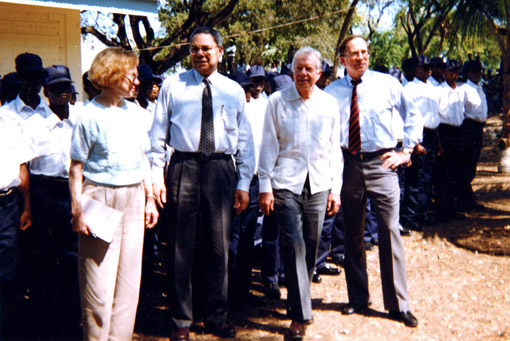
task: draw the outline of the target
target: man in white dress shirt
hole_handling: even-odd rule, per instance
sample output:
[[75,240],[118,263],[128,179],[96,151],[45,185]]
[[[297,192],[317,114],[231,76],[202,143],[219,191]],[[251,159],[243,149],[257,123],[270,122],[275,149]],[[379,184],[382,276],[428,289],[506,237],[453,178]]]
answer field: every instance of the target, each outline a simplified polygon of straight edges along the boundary
[[[221,34],[209,27],[199,27],[192,33],[190,50],[193,69],[170,77],[165,80],[160,91],[153,125],[150,133],[152,146],[149,155],[152,166],[154,194],[160,208],[167,202],[169,218],[169,296],[174,327],[171,340],[189,340],[189,328],[193,322],[191,272],[195,247],[204,255],[200,263],[204,270],[202,282],[208,287],[203,296],[204,321],[207,331],[219,337],[228,338],[235,337],[236,331],[227,319],[228,252],[231,224],[234,212],[239,214],[247,207],[249,200],[248,190],[254,172],[255,160],[252,134],[245,110],[246,101],[243,89],[235,82],[217,72],[218,61],[223,51]],[[164,173],[166,146],[175,147],[165,179]],[[202,235],[206,241],[199,248],[197,235]]]
[[[363,236],[367,197],[371,199],[372,208],[376,216],[379,235],[379,253],[384,304],[390,318],[402,322],[408,327],[417,327],[418,321],[410,311],[410,301],[407,289],[406,270],[403,246],[399,230],[399,201],[400,193],[397,171],[398,165],[409,164],[411,151],[421,138],[422,126],[420,113],[409,98],[405,94],[399,81],[392,76],[369,70],[370,46],[362,36],[347,36],[340,45],[340,59],[347,72],[346,76],[335,81],[326,88],[326,92],[333,95],[339,104],[341,125],[340,142],[344,157],[343,184],[341,193],[345,240],[345,271],[349,300],[349,304],[343,308],[342,314],[365,313],[370,303],[366,256]],[[392,115],[399,114],[404,122],[404,138],[402,150],[394,150],[397,144],[398,132],[393,131]]]
[[273,209],[279,226],[288,295],[288,313],[292,321],[289,330],[289,338],[298,339],[304,337],[306,324],[312,322],[312,312],[310,290],[310,284],[315,266],[318,246],[325,213],[334,214],[338,211],[340,204],[342,157],[339,144],[340,124],[337,105],[335,99],[314,85],[321,75],[321,57],[319,52],[308,46],[297,51],[292,62],[295,84],[273,94],[270,98],[265,119],[259,165],[259,177],[260,185],[259,204],[264,214],[269,215]]
[[460,87],[464,91],[465,99],[464,105],[465,117],[461,127],[465,150],[463,154],[464,173],[461,179],[461,192],[459,196],[462,200],[458,204],[459,211],[471,211],[474,209],[483,209],[483,206],[476,204],[473,197],[473,192],[471,183],[476,174],[476,169],[483,145],[483,129],[488,113],[487,100],[481,84],[483,69],[481,62],[477,60],[473,60],[465,63],[465,69],[468,80]]

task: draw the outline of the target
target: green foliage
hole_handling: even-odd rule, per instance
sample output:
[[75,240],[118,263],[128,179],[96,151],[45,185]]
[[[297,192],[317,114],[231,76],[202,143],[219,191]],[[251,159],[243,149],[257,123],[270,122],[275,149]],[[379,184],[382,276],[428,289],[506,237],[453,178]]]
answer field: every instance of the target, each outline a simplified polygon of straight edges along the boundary
[[391,30],[381,32],[375,31],[370,40],[371,48],[370,64],[372,68],[378,65],[383,65],[389,68],[400,66],[403,59],[410,57],[409,48],[407,44],[407,38],[402,29],[399,30],[395,28]]

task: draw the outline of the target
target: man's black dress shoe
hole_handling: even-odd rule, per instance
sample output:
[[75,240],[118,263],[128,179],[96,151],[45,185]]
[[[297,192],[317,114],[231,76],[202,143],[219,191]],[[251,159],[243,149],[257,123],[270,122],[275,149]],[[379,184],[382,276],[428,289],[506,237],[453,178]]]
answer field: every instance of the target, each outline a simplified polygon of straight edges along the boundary
[[236,335],[236,330],[234,326],[227,322],[221,322],[223,323],[216,324],[206,325],[206,330],[207,332],[212,334],[221,338],[234,338]]
[[394,320],[396,321],[403,322],[407,327],[411,327],[414,328],[418,326],[418,321],[416,317],[409,311],[397,312],[393,312],[389,311],[389,317]]
[[178,328],[173,331],[170,338],[171,341],[178,341],[189,340],[189,328],[187,327],[181,327],[183,328]]
[[332,257],[332,259],[333,263],[337,265],[337,266],[344,267],[345,263],[345,255],[343,254],[334,254]]
[[400,231],[400,235],[403,236],[411,236],[412,234],[412,230],[401,226]]
[[341,274],[341,269],[337,268],[333,268],[328,265],[330,264],[326,264],[325,266],[316,270],[317,274],[321,275],[325,275],[336,276]]
[[264,293],[266,297],[270,299],[279,300],[281,296],[280,286],[279,288],[278,282],[268,282],[265,284],[265,288]]
[[321,283],[322,279],[318,273],[316,272],[318,271],[314,271],[312,278],[312,282],[315,283]]
[[342,308],[341,311],[343,315],[350,315],[355,313],[359,314],[363,314],[368,308],[369,305],[368,304],[364,305],[356,304],[348,304]]
[[306,327],[305,323],[301,323],[293,320],[288,331],[288,339],[291,340],[302,340],[305,334],[306,328]]

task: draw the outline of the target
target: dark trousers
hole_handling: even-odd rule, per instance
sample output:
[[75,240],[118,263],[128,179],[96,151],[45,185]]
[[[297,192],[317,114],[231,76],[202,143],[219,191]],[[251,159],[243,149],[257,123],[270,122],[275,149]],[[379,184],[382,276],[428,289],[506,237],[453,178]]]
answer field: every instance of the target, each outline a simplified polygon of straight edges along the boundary
[[276,222],[276,215],[273,211],[270,215],[264,216],[262,228],[262,251],[261,274],[263,281],[270,282],[277,282],[284,276],[283,263],[281,260],[280,237],[280,228]]
[[318,250],[316,265],[317,270],[326,266],[326,261],[328,256],[336,254],[344,254],[343,233],[343,224],[341,210],[336,215],[325,215]]
[[312,318],[312,314],[310,290],[310,284],[315,266],[319,241],[324,218],[329,191],[319,192],[311,195],[309,183],[307,179],[302,193],[298,195],[287,190],[274,190],[274,205],[277,222],[281,230],[281,242],[285,268],[286,284],[288,291],[288,304],[290,317],[294,321],[303,322]]
[[428,221],[427,211],[432,208],[432,200],[434,196],[434,187],[436,167],[437,145],[437,141],[436,130],[424,128],[423,135],[423,141],[421,144],[426,150],[428,154],[422,155],[418,155],[414,152],[411,157],[412,165],[405,170],[405,189],[402,218],[404,226],[409,226]]
[[378,234],[377,223],[375,213],[371,205],[371,201],[368,197],[367,204],[367,210],[365,218],[365,227],[364,238],[365,242],[369,242],[373,240],[374,239],[378,239]]
[[362,160],[357,156],[353,156],[348,152],[344,150],[344,166],[343,185],[341,195],[343,210],[345,242],[345,272],[348,292],[349,302],[353,304],[367,305],[370,300],[365,247],[363,236],[364,232],[366,205],[367,198],[371,198],[371,205],[376,217],[379,236],[379,255],[384,305],[386,310],[395,311],[403,311],[410,310],[410,304],[407,290],[406,273],[403,244],[399,233],[399,200],[400,192],[398,181],[397,171],[382,168],[382,162],[377,154],[372,158]]
[[[31,256],[35,258],[28,260],[30,274],[32,281],[31,290],[38,305],[41,313],[41,333],[48,334],[52,336],[71,336],[75,334],[81,335],[79,324],[80,320],[80,302],[78,274],[78,234],[72,230],[71,220],[72,216],[69,184],[66,179],[54,178],[30,175],[30,191],[32,218],[32,226],[28,233],[32,234],[35,248]],[[57,323],[61,326],[58,330],[52,327]]]
[[479,122],[466,118],[461,126],[461,134],[464,145],[464,151],[461,157],[461,166],[463,169],[463,173],[460,179],[458,208],[462,210],[467,210],[471,209],[474,203],[473,192],[471,184],[476,174],[476,169],[480,156],[483,145],[483,128],[486,123]]
[[18,246],[19,217],[18,200],[18,196],[17,189],[13,189],[11,193],[0,196],[0,287],[0,339],[7,338],[8,332],[7,327],[11,324],[7,321],[7,317],[11,315],[12,295],[13,278],[15,273],[17,260]]
[[251,275],[254,262],[257,256],[255,246],[255,241],[257,230],[260,227],[258,223],[259,218],[262,214],[259,208],[258,203],[259,186],[258,177],[255,175],[251,181],[249,193],[250,200],[247,209],[240,214],[235,216],[233,222],[230,244],[229,265],[229,272],[230,276],[229,283],[230,288],[229,293],[229,299],[234,301],[248,297],[251,281]]
[[226,154],[223,158],[204,160],[176,151],[171,159],[166,180],[167,194],[167,206],[169,217],[169,239],[168,243],[169,263],[168,275],[169,285],[169,295],[172,318],[176,327],[189,327],[193,320],[191,276],[195,250],[200,250],[200,259],[196,260],[203,270],[201,282],[205,287],[198,297],[193,294],[203,307],[204,320],[205,324],[214,324],[226,321],[227,317],[228,267],[228,252],[231,225],[234,213],[233,202],[237,179],[233,159]]
[[437,215],[440,220],[446,220],[453,217],[456,212],[456,201],[461,200],[460,195],[460,180],[464,175],[465,169],[462,165],[462,156],[465,152],[462,140],[461,128],[455,126],[444,124],[440,124],[438,128],[438,132],[441,144],[443,150],[442,154],[438,156],[438,161],[437,165],[439,174],[436,185],[436,208],[435,208]]

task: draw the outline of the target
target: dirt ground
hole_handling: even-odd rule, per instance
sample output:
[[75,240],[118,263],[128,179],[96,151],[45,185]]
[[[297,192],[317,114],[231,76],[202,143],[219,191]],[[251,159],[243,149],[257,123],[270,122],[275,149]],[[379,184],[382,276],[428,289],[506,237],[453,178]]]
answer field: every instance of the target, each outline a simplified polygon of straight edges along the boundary
[[[463,218],[449,223],[426,227],[423,232],[413,232],[412,236],[403,238],[406,252],[407,276],[413,314],[420,320],[418,328],[408,328],[401,324],[388,319],[383,307],[378,254],[377,247],[367,255],[371,297],[373,302],[370,314],[345,316],[341,314],[341,308],[348,302],[344,273],[336,277],[322,276],[322,283],[312,285],[314,322],[307,330],[306,340],[510,340],[510,175],[497,173],[497,152],[494,144],[501,121],[494,117],[489,119],[486,129],[486,140],[477,176],[473,184],[478,202],[486,207],[483,211],[465,214]],[[290,323],[285,314],[285,302],[286,290],[282,288],[282,300],[270,301],[263,298],[257,272],[254,271],[253,294],[261,300],[243,313],[231,313],[232,319],[237,327],[237,340],[282,340]],[[162,292],[153,291],[141,297],[135,338],[141,340],[165,340],[169,337],[170,323]],[[203,333],[202,328],[198,325],[191,334],[191,338],[197,340],[216,339],[212,335]],[[154,290],[158,280],[152,282]]]

